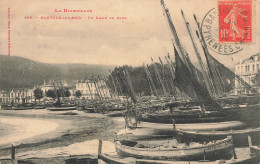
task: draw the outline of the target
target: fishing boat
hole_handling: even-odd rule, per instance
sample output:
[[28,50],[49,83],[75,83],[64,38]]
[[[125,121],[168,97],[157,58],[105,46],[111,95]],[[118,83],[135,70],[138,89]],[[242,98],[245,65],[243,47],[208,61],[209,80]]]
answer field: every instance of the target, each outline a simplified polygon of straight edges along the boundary
[[45,105],[37,104],[36,103],[33,107],[33,109],[45,109],[46,108]]
[[248,123],[252,126],[258,127],[259,125],[260,127],[260,121],[259,117],[260,113],[260,104],[248,105],[250,104],[242,104],[235,106],[231,106],[223,108],[223,113],[231,118],[229,119],[231,120],[239,120]]
[[[173,125],[167,124],[151,123],[141,122],[136,128],[132,129],[123,129],[117,133],[117,138],[120,139],[139,140],[143,140],[152,138],[169,137],[174,137],[174,132]],[[229,122],[209,123],[188,124],[175,124],[175,129],[180,129],[190,131],[196,131],[196,129],[199,129],[199,131],[213,131],[224,130],[237,129],[241,129],[245,127],[247,125],[242,122],[238,121],[231,121]]]
[[95,108],[90,106],[85,106],[84,108],[84,112],[89,113],[95,113]]
[[116,155],[112,155],[103,153],[99,153],[97,158],[103,161],[108,164],[130,164],[128,163],[135,164],[203,164],[201,163],[206,164],[204,163],[211,164],[234,164],[258,164],[259,162],[259,161],[256,156],[251,156],[251,157],[235,159],[225,160],[221,159],[214,161],[203,160],[197,161],[175,161],[153,160],[138,159],[131,157],[124,157],[126,158],[119,157]]
[[34,108],[31,106],[12,106],[11,110],[26,110]]
[[257,146],[250,146],[251,157],[252,156],[256,156],[258,160],[259,163],[260,161],[260,145],[255,145]]
[[12,105],[4,104],[2,104],[0,109],[4,110],[8,110],[12,109]]
[[213,142],[207,143],[208,144],[189,143],[189,146],[182,144],[175,144],[172,138],[166,139],[147,140],[143,141],[129,141],[127,140],[115,141],[115,146],[118,156],[123,157],[132,157],[141,159],[156,160],[187,160],[191,161],[195,160],[201,160],[205,159],[210,160],[225,159],[229,159],[233,156],[232,151],[233,146],[232,139],[229,135],[227,138]]
[[[175,124],[175,128],[177,129],[190,130],[199,130],[203,131],[216,130],[230,130],[231,128],[236,129],[240,129],[245,127],[246,125],[245,123],[238,121],[226,121],[228,122],[224,122],[206,123],[186,124]],[[135,134],[142,135],[158,135],[169,134],[173,134],[173,125],[171,124],[151,123],[145,122],[141,122],[137,127],[133,127],[133,130],[132,130]]]
[[248,136],[250,136],[252,140],[252,144],[255,145],[256,145],[260,144],[260,128],[247,128],[245,129],[237,130],[217,131],[187,131],[179,129],[175,129],[174,131],[174,135],[178,142],[182,143],[184,142],[188,142],[192,141],[197,142],[207,142],[209,141],[222,139],[227,137],[228,136],[232,136],[233,140],[234,147],[249,146],[248,141]]
[[63,111],[72,110],[76,110],[76,106],[62,106],[58,107],[48,107],[47,109],[51,111]]
[[155,123],[162,123],[171,124],[173,119],[174,119],[176,123],[203,123],[218,122],[231,120],[225,114],[218,112],[209,111],[204,113],[199,110],[182,110],[178,111],[166,110],[168,111],[163,111],[155,113],[148,113],[142,114],[142,116],[141,121]]
[[11,106],[12,107],[8,109],[15,110],[24,110],[33,109],[33,104],[31,103],[24,103],[22,104],[15,104]]

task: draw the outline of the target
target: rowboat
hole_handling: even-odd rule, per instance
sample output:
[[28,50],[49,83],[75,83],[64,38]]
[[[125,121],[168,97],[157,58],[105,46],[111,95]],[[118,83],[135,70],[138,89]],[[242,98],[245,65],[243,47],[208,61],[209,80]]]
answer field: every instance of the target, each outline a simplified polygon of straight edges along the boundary
[[72,110],[76,110],[76,106],[71,106],[67,107],[65,106],[63,107],[51,107],[47,108],[48,110],[53,111],[63,111]]
[[223,164],[221,163],[230,164],[245,164],[245,163],[255,164],[259,163],[259,161],[256,156],[249,157],[245,158],[234,159],[228,160],[223,160],[221,159],[214,161],[203,160],[199,161],[173,161],[155,160],[137,159],[132,157],[128,157],[124,158],[113,155],[101,153],[99,155],[98,153],[98,158],[108,164],[203,164],[201,163],[206,164],[204,163],[211,164]]
[[132,157],[140,159],[155,160],[169,160],[194,161],[206,159],[208,160],[229,159],[233,156],[233,148],[232,139],[229,135],[228,137],[222,140],[217,140],[217,141],[205,144],[192,143],[188,146],[178,144],[174,144],[172,138],[168,139],[149,140],[143,141],[126,141],[128,140],[115,141],[115,146],[118,156],[123,157]]
[[[240,129],[246,126],[246,124],[242,122],[238,121],[226,121],[228,122],[224,122],[206,123],[186,124],[175,124],[175,128],[177,129],[188,130],[210,131],[215,130],[225,130],[236,129]],[[174,130],[173,129],[173,125],[171,124],[151,123],[146,122],[142,122],[135,128],[133,128],[132,133],[134,133],[136,135],[164,135],[173,134]]]
[[25,110],[32,109],[34,107],[28,106],[29,107],[21,106],[14,106],[10,109],[13,110]]
[[216,112],[203,113],[199,111],[172,111],[174,112],[155,113],[147,113],[142,115],[141,121],[155,123],[163,123],[170,124],[172,123],[172,119],[174,119],[176,123],[202,123],[217,122],[230,120],[229,117],[228,117],[223,114]]
[[256,156],[258,160],[259,163],[260,161],[260,145],[255,145],[257,146],[250,146],[251,157],[252,156]]
[[222,139],[227,137],[228,136],[232,136],[233,140],[233,143],[235,147],[245,146],[249,146],[248,141],[248,136],[250,136],[252,140],[252,143],[253,145],[260,144],[260,128],[249,128],[245,129],[237,130],[217,131],[187,131],[179,129],[175,129],[174,131],[175,137],[180,143],[193,141],[196,142],[207,142],[209,141]]
[[249,122],[251,125],[253,121],[255,125],[259,126],[260,122],[258,117],[260,113],[260,107],[259,103],[254,105],[246,105],[234,106],[224,107],[223,111],[219,112],[220,111],[207,111],[204,113],[200,110],[195,110],[196,107],[191,107],[195,109],[193,110],[168,110],[160,111],[153,113],[146,112],[142,114],[141,121],[155,123],[166,123],[171,124],[172,120],[173,119],[174,119],[176,123],[206,123],[211,122],[230,121],[234,120],[241,121]]

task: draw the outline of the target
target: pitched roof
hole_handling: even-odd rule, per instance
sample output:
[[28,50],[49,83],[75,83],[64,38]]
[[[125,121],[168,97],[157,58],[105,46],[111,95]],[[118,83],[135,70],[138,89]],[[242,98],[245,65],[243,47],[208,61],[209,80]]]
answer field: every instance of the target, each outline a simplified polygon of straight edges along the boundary
[[259,61],[260,61],[260,53],[256,53],[258,54],[253,55],[246,59],[244,59],[240,64],[240,62],[235,65],[241,64],[254,62]]

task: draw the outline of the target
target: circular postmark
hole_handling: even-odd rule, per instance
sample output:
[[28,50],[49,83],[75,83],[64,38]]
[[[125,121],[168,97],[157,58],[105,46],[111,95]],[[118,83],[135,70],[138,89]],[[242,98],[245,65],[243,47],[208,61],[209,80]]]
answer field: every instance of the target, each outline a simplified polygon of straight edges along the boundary
[[213,8],[204,16],[201,27],[203,36],[206,43],[210,50],[212,50],[212,51],[222,55],[229,55],[234,54],[242,50],[243,50],[243,44],[239,43],[220,43],[218,37],[219,39],[219,35],[218,18],[218,13],[216,9],[214,8]]

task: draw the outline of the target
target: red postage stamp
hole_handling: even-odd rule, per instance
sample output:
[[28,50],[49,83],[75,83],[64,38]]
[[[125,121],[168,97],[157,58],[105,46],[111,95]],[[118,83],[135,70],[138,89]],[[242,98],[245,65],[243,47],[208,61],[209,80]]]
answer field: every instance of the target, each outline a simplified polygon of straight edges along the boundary
[[218,3],[219,19],[219,42],[238,42],[251,43],[252,41],[252,0],[225,0],[223,1],[219,1]]

